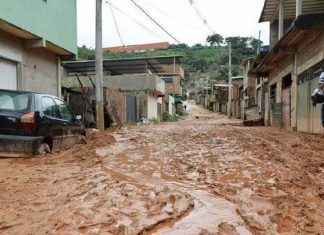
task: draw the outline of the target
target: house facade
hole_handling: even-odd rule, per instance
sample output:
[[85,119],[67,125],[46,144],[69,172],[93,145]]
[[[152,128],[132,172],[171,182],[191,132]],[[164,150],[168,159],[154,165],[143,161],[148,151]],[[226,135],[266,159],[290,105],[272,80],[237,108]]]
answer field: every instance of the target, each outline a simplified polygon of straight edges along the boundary
[[[182,91],[181,86],[181,80],[184,73],[180,65],[182,57],[154,57],[150,58],[134,58],[106,60],[103,61],[104,75],[104,99],[106,103],[105,107],[108,112],[116,111],[119,117],[122,122],[138,122],[142,116],[149,119],[161,119],[164,112],[168,112],[172,114],[176,113],[176,98],[180,96]],[[88,100],[83,98],[83,105],[74,112],[82,115],[85,111],[87,106],[95,107],[95,97],[92,91],[94,89],[95,61],[91,60],[89,61],[66,61],[61,64],[63,65],[62,72],[63,84],[65,88],[81,91],[83,85],[86,96],[92,97]],[[174,62],[178,60],[178,65]],[[169,72],[172,67],[172,73]],[[65,100],[69,103],[69,99]]]
[[184,70],[181,65],[182,61],[182,57],[174,57],[174,59],[171,63],[162,65],[164,72],[159,74],[162,80],[163,79],[165,83],[165,97],[163,97],[162,108],[162,113],[168,112],[169,114],[173,115],[177,113],[177,103],[180,99],[178,98],[182,97],[182,85],[184,77]]
[[320,121],[320,107],[311,107],[310,95],[316,87],[320,73],[324,68],[324,2],[321,0],[287,0],[283,1],[271,0],[266,0],[260,18],[260,22],[270,22],[270,50],[268,54],[254,64],[254,68],[251,70],[255,77],[260,83],[260,87],[263,91],[257,99],[261,101],[265,124],[310,133],[323,133],[323,129]]
[[61,66],[61,59],[71,59],[76,57],[77,53],[77,31],[76,0],[61,1],[31,0],[27,1],[17,0],[0,0],[0,89],[4,89],[23,90],[39,92],[60,96],[61,92],[60,74]]

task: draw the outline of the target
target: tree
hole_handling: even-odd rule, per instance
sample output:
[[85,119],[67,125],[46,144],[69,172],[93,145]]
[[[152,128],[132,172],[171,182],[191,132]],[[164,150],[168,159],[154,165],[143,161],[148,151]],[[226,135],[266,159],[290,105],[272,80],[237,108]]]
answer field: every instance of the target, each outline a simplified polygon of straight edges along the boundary
[[212,34],[214,35],[209,35],[206,40],[208,44],[209,42],[210,46],[214,46],[215,45],[219,46],[223,43],[224,39],[220,34]]
[[94,60],[95,58],[95,51],[93,49],[89,48],[87,48],[84,44],[82,47],[78,47],[78,55],[79,59],[90,60]]
[[171,44],[169,47],[169,49],[187,49],[190,47],[188,45],[184,43],[179,43],[181,44]]

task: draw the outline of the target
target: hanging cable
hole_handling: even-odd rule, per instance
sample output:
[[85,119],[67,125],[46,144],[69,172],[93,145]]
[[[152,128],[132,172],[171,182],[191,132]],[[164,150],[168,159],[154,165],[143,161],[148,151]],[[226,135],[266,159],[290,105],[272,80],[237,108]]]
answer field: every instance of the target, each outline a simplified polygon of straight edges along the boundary
[[194,28],[201,31],[205,29],[200,28],[202,27],[201,26],[195,25],[189,22],[182,19],[176,18],[175,16],[164,11],[160,8],[149,1],[147,0],[140,0],[143,2],[147,5],[149,5],[157,11],[164,15],[165,16],[169,18],[172,18],[176,23],[184,25],[186,27],[190,28],[190,29]]
[[137,8],[138,8],[150,19],[160,28],[166,33],[174,40],[178,43],[181,44],[180,41],[179,41],[171,34],[165,29],[151,16],[140,6],[133,0],[129,0],[134,3]]
[[130,16],[126,13],[114,5],[110,2],[108,3],[116,10],[125,16],[129,19],[133,21],[143,28],[145,29],[153,35],[159,38],[160,39],[165,40],[162,37],[152,30],[134,18]]
[[114,22],[119,38],[122,46],[124,47],[125,45],[123,42],[119,28],[117,22],[112,6],[110,2],[111,1],[106,1],[106,4],[107,2],[110,6],[111,13],[113,17]]
[[195,3],[194,0],[189,0],[189,3],[193,8],[199,17],[203,22],[203,23],[209,30],[212,34],[215,34],[215,32],[210,26],[205,18],[202,14],[201,12]]

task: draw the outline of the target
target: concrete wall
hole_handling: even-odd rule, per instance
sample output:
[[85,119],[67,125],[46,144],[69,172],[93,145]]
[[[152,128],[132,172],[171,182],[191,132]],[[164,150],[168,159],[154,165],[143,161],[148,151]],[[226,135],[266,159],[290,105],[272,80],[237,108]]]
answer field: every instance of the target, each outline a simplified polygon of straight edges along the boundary
[[54,95],[58,95],[60,89],[58,83],[58,65],[56,56],[52,53],[44,49],[26,49],[23,45],[23,41],[0,31],[0,57],[17,63],[17,68],[18,74],[17,81],[19,90],[36,91],[34,92],[46,93]]
[[105,76],[104,79],[104,86],[108,87],[112,89],[118,89],[122,91],[143,91],[147,90],[152,91],[157,91],[164,94],[165,89],[164,86],[164,81],[157,76],[155,75],[124,75],[120,76]]
[[158,118],[158,97],[154,97],[154,96],[148,94],[147,97],[147,103],[148,113],[147,118]]
[[0,20],[3,20],[24,30],[33,34],[46,41],[50,42],[75,54],[77,54],[77,23],[76,0],[50,0],[46,1],[40,0],[1,0],[0,5]]

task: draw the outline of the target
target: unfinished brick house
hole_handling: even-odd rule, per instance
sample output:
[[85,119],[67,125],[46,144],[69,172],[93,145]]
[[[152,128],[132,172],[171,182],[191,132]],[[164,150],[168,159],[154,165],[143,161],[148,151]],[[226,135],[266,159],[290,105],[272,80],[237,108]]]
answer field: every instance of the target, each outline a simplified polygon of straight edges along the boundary
[[317,85],[320,72],[324,69],[324,0],[265,0],[264,7],[260,18],[260,22],[270,22],[270,51],[265,57],[259,56],[254,63],[253,68],[249,71],[250,75],[254,75],[262,88],[262,91],[257,99],[260,99],[264,116],[265,124],[310,133],[323,133],[323,129],[320,121],[320,107],[311,107],[310,95]]
[[[174,57],[156,57],[152,58],[138,58],[111,60],[103,60],[104,74],[104,99],[106,102],[106,111],[111,113],[114,108],[119,118],[123,122],[138,122],[141,117],[152,119],[161,119],[163,112],[173,112],[174,108],[171,106],[175,104],[173,97],[177,95],[181,94],[181,81],[183,72],[181,65],[174,64],[176,60]],[[63,64],[62,84],[66,88],[75,90],[82,91],[81,83],[84,88],[86,95],[90,97],[90,102],[81,94],[79,94],[81,106],[77,104],[71,107],[80,106],[77,111],[73,110],[78,114],[83,114],[86,106],[96,107],[91,103],[95,102],[94,86],[93,82],[95,79],[95,61],[65,61]],[[171,78],[171,83],[166,86],[165,77]],[[170,67],[174,68],[174,72],[170,73]],[[181,63],[182,57],[178,57],[178,62]],[[88,116],[93,114],[90,107],[90,112]],[[95,118],[90,118],[94,123]],[[162,107],[164,103],[165,111]],[[182,74],[178,74],[181,70]]]
[[183,58],[182,56],[174,56],[172,60],[169,59],[161,62],[164,72],[159,74],[160,77],[164,80],[165,84],[165,96],[163,97],[162,112],[167,112],[172,115],[173,115],[177,112],[176,107],[179,100],[178,98],[183,96],[182,95],[182,85],[184,77],[184,70],[181,64],[182,64]]

